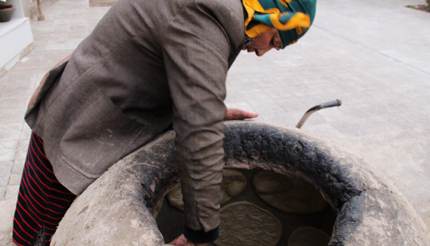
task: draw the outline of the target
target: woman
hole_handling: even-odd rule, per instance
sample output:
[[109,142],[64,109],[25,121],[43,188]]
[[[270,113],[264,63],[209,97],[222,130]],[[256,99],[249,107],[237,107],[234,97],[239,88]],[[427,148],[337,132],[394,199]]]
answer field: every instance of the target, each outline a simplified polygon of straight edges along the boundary
[[219,212],[221,196],[220,187],[224,163],[223,140],[223,120],[228,119],[256,118],[255,114],[238,110],[227,110],[224,104],[225,94],[225,81],[228,69],[242,48],[261,56],[272,48],[281,49],[297,40],[310,28],[315,12],[315,0],[218,0],[214,1],[198,0],[121,0],[106,14],[89,37],[84,40],[68,59],[49,72],[30,101],[26,119],[33,132],[20,189],[14,221],[14,240],[17,245],[33,245],[39,242],[48,243],[59,222],[74,198],[78,195],[114,163],[134,150],[147,143],[172,126],[176,133],[176,159],[181,171],[181,180],[184,197],[186,221],[184,234],[172,243],[176,245],[204,245],[214,241],[218,236]]

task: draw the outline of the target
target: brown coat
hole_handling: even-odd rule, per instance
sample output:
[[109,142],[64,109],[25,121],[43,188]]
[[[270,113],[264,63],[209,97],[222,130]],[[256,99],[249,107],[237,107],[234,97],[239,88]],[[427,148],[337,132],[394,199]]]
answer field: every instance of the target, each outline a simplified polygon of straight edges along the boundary
[[82,42],[68,61],[51,70],[30,102],[26,119],[31,128],[44,139],[47,156],[53,165],[54,171],[60,182],[75,194],[79,194],[114,163],[137,148],[147,143],[172,125],[177,134],[176,143],[176,158],[182,169],[182,182],[185,201],[187,226],[192,229],[208,231],[218,226],[219,219],[221,171],[224,165],[223,138],[224,101],[226,94],[225,83],[227,71],[240,50],[244,35],[242,6],[240,0],[120,0],[101,20],[91,35]]

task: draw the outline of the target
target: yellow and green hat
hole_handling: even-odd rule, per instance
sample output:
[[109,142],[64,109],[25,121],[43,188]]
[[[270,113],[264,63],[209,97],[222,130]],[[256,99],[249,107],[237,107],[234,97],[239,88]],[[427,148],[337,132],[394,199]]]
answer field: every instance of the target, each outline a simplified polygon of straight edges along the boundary
[[283,46],[282,48],[297,41],[302,36],[305,34],[312,24],[315,16],[316,8],[316,0],[242,0],[242,2],[247,14],[245,21],[245,33],[248,38],[253,38],[266,31],[270,28],[275,28],[278,30],[282,40]]

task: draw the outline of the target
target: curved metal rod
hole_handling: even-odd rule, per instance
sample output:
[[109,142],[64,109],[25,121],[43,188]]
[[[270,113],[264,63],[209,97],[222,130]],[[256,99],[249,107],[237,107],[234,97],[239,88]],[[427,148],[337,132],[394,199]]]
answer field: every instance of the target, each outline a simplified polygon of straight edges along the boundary
[[312,114],[322,109],[327,108],[334,107],[338,107],[342,105],[342,104],[341,100],[338,99],[331,101],[320,104],[315,106],[311,108],[307,111],[305,113],[295,127],[300,129],[304,124],[305,122],[311,115]]

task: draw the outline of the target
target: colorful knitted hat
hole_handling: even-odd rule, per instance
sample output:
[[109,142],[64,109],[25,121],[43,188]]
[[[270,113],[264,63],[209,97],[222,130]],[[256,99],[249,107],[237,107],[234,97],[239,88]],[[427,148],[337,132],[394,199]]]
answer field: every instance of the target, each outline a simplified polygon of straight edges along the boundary
[[242,2],[247,14],[245,21],[245,33],[249,38],[253,38],[266,31],[271,28],[275,28],[278,30],[282,40],[283,46],[282,48],[297,41],[302,36],[303,36],[310,27],[314,20],[316,9],[316,0],[242,0]]

